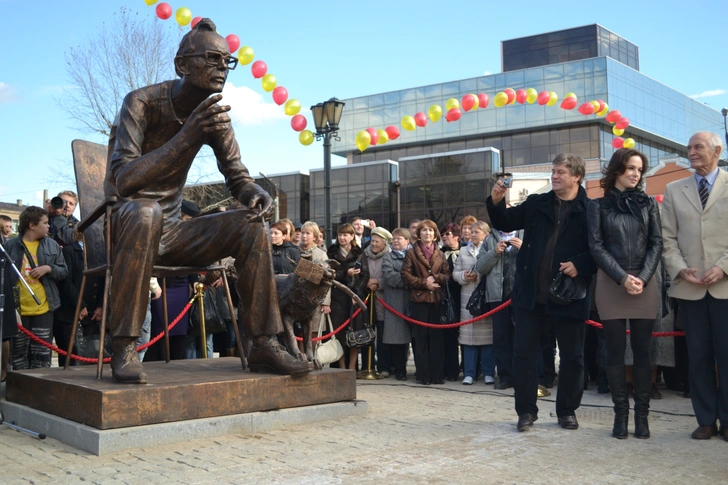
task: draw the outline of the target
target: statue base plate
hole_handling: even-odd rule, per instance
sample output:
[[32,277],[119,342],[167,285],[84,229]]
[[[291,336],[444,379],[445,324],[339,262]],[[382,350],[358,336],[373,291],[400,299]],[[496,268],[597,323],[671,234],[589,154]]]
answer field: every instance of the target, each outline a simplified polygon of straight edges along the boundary
[[66,371],[61,367],[8,372],[6,396],[7,403],[13,403],[102,430],[234,415],[356,400],[356,377],[354,371],[327,368],[298,378],[271,374],[253,373],[241,369],[240,359],[232,357],[185,360],[143,363],[149,384],[119,384],[112,380],[110,367],[105,366],[103,380],[96,380],[96,366],[76,366]]

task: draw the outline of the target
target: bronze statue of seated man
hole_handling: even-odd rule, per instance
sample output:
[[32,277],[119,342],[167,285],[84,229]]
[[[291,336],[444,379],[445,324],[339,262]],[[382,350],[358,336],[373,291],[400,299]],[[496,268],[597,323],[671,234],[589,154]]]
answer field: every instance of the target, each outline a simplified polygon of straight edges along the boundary
[[[109,158],[104,187],[105,195],[118,197],[112,216],[113,263],[115,268],[111,284],[111,312],[109,324],[113,344],[112,373],[117,382],[146,383],[147,377],[134,349],[145,316],[152,265],[175,266],[206,266],[228,256],[234,257],[238,276],[237,289],[245,309],[244,324],[253,341],[249,362],[251,371],[299,375],[309,372],[309,365],[291,356],[277,341],[276,335],[283,331],[272,264],[270,243],[261,220],[272,213],[273,201],[269,194],[256,184],[241,161],[240,152],[228,114],[230,107],[218,104],[229,70],[236,67],[237,59],[231,56],[225,39],[216,33],[215,23],[203,18],[181,41],[174,62],[178,79],[140,88],[127,95],[112,127],[109,142]],[[202,145],[211,146],[230,192],[246,209],[217,213],[186,221],[180,219],[183,186],[189,170]]]

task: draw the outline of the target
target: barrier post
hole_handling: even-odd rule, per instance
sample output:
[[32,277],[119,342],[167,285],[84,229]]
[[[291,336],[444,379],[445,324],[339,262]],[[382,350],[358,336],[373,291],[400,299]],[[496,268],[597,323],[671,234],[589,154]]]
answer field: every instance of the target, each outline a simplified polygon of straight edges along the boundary
[[[372,380],[377,380],[385,378],[372,367],[373,350],[376,340],[375,338],[375,342],[368,346],[368,362],[367,369],[360,371],[357,375],[357,379]],[[369,298],[369,324],[371,328],[373,325],[375,298],[374,292],[370,291]],[[353,325],[352,321],[349,325]],[[363,357],[362,359],[362,366],[363,364]]]

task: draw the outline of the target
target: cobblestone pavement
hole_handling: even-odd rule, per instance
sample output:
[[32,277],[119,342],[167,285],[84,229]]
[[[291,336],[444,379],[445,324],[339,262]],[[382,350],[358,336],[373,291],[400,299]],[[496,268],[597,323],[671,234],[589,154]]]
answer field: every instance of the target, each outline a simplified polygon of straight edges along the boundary
[[358,381],[358,398],[368,401],[369,415],[248,435],[231,435],[97,457],[76,450],[50,438],[41,442],[4,427],[0,428],[0,483],[7,484],[125,484],[172,483],[195,484],[260,483],[301,484],[372,483],[420,484],[425,483],[502,483],[617,484],[726,483],[728,443],[717,438],[703,442],[690,439],[690,433],[696,425],[689,400],[671,391],[663,391],[664,399],[653,402],[650,423],[653,438],[617,440],[610,436],[612,416],[610,397],[596,393],[594,384],[585,394],[582,407],[577,411],[581,429],[573,432],[560,429],[553,414],[553,397],[539,400],[541,411],[533,432],[516,432],[512,390],[496,391],[480,382],[468,387],[459,382],[427,387],[390,378],[379,381]]

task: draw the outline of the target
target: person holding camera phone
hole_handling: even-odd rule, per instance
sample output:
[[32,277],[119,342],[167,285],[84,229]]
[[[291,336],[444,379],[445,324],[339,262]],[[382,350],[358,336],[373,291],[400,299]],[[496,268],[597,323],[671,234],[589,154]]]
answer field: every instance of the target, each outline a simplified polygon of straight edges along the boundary
[[560,154],[553,160],[551,178],[552,190],[547,193],[531,195],[518,206],[507,209],[505,199],[507,190],[500,179],[496,181],[485,204],[493,226],[503,231],[524,230],[523,243],[517,256],[512,301],[516,316],[513,374],[518,431],[528,431],[538,418],[537,395],[538,391],[537,368],[537,356],[541,348],[541,335],[545,327],[552,325],[559,345],[560,363],[556,409],[559,425],[565,429],[574,430],[579,427],[575,412],[581,403],[583,388],[585,320],[589,316],[590,302],[588,291],[583,297],[575,290],[576,298],[568,298],[561,294],[549,292],[554,281],[567,281],[564,285],[577,289],[589,288],[596,266],[591,256],[587,239],[586,190],[581,186],[587,168],[582,158],[572,154]]
[[62,246],[74,244],[74,230],[79,221],[73,214],[78,203],[78,195],[74,192],[69,190],[61,192],[55,197],[46,201],[46,209],[48,213],[50,226],[50,235]]
[[364,234],[365,228],[370,230],[370,231],[377,227],[375,222],[370,219],[363,219],[357,216],[352,219],[350,223],[355,231],[355,238],[358,246],[364,249],[368,246],[371,238],[369,237],[365,237]]
[[[488,309],[492,310],[510,300],[515,276],[517,256],[522,244],[523,231],[505,232],[493,229],[484,242],[477,257],[476,271],[486,278],[486,300],[488,304]],[[499,380],[495,385],[495,389],[506,389],[513,386],[512,376],[514,329],[514,316],[513,307],[509,306],[493,315],[493,351]]]

